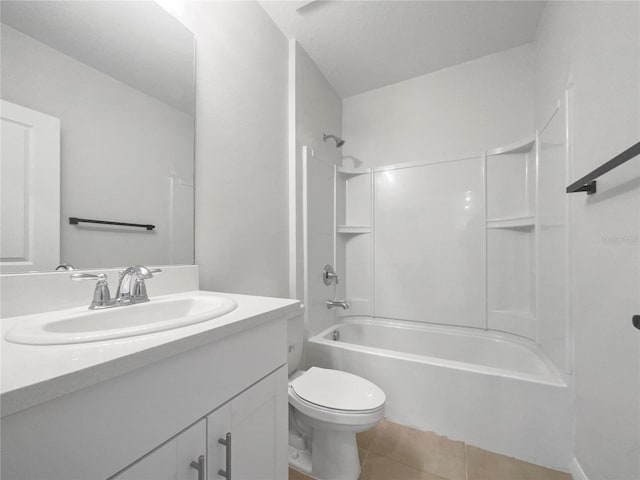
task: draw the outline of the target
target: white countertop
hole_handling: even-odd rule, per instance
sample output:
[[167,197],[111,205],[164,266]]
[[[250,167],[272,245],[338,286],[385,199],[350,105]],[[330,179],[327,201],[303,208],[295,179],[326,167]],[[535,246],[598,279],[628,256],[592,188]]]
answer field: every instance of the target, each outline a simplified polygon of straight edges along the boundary
[[[196,348],[271,320],[292,317],[301,313],[301,304],[296,300],[221,293],[213,292],[235,300],[239,306],[233,311],[220,317],[200,323],[171,330],[132,337],[98,342],[68,345],[29,345],[15,344],[5,340],[5,333],[18,322],[29,318],[29,316],[7,318],[0,320],[2,337],[0,345],[1,351],[0,407],[1,415],[5,416],[120,375],[163,359]],[[189,292],[174,294],[170,296],[185,296]]]

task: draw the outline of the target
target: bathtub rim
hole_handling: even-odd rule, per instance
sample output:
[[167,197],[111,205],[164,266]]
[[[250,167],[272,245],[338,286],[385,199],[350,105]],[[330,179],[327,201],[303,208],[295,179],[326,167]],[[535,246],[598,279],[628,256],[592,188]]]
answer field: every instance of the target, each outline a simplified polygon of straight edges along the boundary
[[[568,383],[563,375],[536,343],[523,337],[503,332],[427,323],[358,315],[358,316],[339,317],[331,326],[309,337],[308,342],[339,349],[363,352],[385,357],[411,361],[497,377],[501,377],[562,388],[568,387]],[[336,328],[347,324],[370,325],[421,331],[476,338],[489,339],[497,342],[514,344],[528,350],[533,355],[541,359],[547,368],[549,374],[534,374],[446,359],[430,356],[403,352],[334,340],[325,337],[331,334]]]

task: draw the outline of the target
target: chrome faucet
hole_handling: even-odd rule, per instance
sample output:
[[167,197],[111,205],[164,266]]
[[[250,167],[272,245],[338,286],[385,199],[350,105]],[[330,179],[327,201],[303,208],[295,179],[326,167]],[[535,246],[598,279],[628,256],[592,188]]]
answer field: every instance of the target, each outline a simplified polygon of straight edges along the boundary
[[97,280],[97,282],[89,309],[102,309],[135,304],[149,301],[144,280],[152,278],[154,273],[160,273],[161,269],[149,269],[143,266],[132,266],[120,272],[118,289],[115,299],[111,298],[106,274],[74,273],[70,276],[74,280]]
[[344,310],[346,310],[350,308],[348,303],[345,299],[345,301],[337,301],[329,299],[326,301],[327,309],[335,308],[333,307],[339,307],[343,309]]
[[150,269],[141,265],[128,267],[126,270],[120,272],[119,278],[119,282],[115,300],[118,305],[127,305],[141,303],[149,301],[144,281],[153,277],[153,273],[160,273],[161,269]]

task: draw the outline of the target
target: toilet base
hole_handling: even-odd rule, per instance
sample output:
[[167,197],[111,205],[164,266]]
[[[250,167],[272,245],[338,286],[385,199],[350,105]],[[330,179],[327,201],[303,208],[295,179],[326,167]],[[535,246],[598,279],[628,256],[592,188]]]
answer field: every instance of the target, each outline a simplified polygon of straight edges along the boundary
[[357,480],[361,473],[361,469],[355,434],[348,432],[329,432],[317,430],[313,434],[311,449],[300,450],[290,445],[288,451],[288,460],[291,467],[300,472],[319,480]]
[[361,469],[355,433],[351,432],[341,432],[321,430],[314,430],[312,438],[311,456],[312,458],[312,475],[317,478],[323,480],[357,480],[361,473]]
[[289,466],[302,473],[306,475],[311,476],[312,464],[311,454],[310,450],[300,450],[290,445],[288,449],[288,462]]
[[[294,417],[296,422],[290,424],[288,458],[290,466],[297,470],[318,480],[357,480],[361,472],[361,468],[356,438],[356,433],[364,429],[334,425],[329,429],[325,423],[315,421],[297,412]],[[305,427],[306,435],[300,432],[299,427]],[[314,424],[310,429],[309,421]]]

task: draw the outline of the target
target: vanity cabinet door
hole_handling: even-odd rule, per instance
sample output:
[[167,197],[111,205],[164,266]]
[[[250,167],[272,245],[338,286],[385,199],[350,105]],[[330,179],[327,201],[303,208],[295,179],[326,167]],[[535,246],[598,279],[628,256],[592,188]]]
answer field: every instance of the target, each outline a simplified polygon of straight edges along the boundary
[[[206,468],[204,457],[206,454],[206,421],[203,419],[144,457],[110,480],[204,480]],[[203,474],[198,474],[201,467]],[[195,461],[194,467],[190,464]],[[200,456],[203,457],[198,464]]]
[[[231,480],[285,480],[288,474],[287,463],[288,424],[287,373],[286,365],[254,385],[208,416],[208,480],[220,480],[225,478],[219,471],[228,472],[229,458],[231,469]],[[220,440],[226,443],[230,437],[230,445],[222,444]]]

